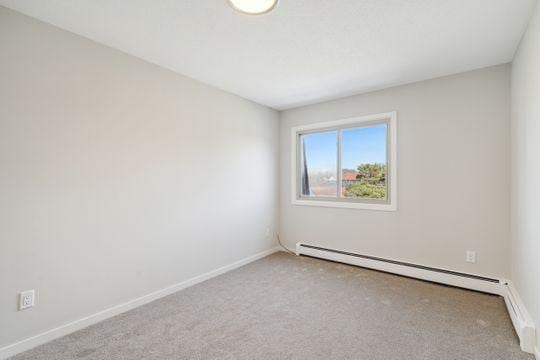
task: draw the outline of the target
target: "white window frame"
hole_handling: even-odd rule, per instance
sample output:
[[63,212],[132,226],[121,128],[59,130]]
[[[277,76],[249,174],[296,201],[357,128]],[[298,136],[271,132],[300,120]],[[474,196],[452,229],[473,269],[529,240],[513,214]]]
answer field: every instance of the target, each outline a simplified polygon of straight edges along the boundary
[[[291,128],[291,201],[293,205],[328,207],[371,210],[388,211],[397,211],[397,205],[397,112],[390,112],[357,117],[299,126]],[[369,126],[369,123],[376,123],[382,121],[388,124],[387,146],[388,148],[387,154],[389,181],[387,185],[389,195],[387,200],[384,202],[366,199],[353,199],[339,198],[324,199],[318,198],[312,199],[300,197],[299,185],[298,166],[300,166],[299,155],[299,142],[301,134],[307,132],[328,131],[336,129],[342,130],[345,127],[354,127],[354,125],[365,126]],[[341,180],[341,144],[338,140],[338,185]]]

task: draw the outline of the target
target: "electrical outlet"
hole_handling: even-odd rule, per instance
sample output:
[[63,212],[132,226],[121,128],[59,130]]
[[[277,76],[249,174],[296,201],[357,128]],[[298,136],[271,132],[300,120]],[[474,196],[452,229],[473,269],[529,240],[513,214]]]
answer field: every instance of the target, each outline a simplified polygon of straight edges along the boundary
[[466,251],[466,262],[472,263],[476,263],[476,252],[474,251]]
[[34,306],[35,300],[35,291],[33,290],[30,290],[22,292],[19,295],[19,310],[22,310],[30,308]]
[[270,235],[270,228],[266,228],[266,232],[265,233],[266,237],[269,237]]

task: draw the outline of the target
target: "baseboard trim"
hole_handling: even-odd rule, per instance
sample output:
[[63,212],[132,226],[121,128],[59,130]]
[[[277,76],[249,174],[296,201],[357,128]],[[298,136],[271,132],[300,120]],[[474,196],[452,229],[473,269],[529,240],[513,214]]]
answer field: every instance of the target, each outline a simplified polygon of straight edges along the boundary
[[301,243],[296,243],[296,254],[314,257],[358,266],[428,281],[473,290],[499,295],[503,297],[513,325],[519,338],[521,349],[526,352],[535,354],[536,360],[540,360],[539,349],[535,347],[536,341],[535,326],[524,305],[517,291],[510,280],[496,279],[473,275],[470,275],[443,269],[432,269],[428,267],[419,265],[413,266],[403,262],[376,258],[371,256],[359,255],[343,251],[334,250]]
[[279,251],[280,247],[275,247],[227,265],[165,288],[107,309],[91,315],[60,326],[15,343],[0,348],[0,359],[5,359],[71,333],[125,312],[156,300],[212,278],[233,270],[250,263],[270,255]]

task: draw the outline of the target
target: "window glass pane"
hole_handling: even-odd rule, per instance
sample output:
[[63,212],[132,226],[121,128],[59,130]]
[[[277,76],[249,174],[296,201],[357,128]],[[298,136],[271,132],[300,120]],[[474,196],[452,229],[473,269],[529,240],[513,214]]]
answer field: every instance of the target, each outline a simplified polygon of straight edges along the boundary
[[357,128],[347,129],[342,130],[342,196],[347,198],[386,199],[387,195],[387,124],[382,124],[373,126]]
[[300,171],[301,177],[300,192],[302,196],[321,197],[337,197],[337,131],[330,131],[318,133],[301,135],[300,148],[301,167]]

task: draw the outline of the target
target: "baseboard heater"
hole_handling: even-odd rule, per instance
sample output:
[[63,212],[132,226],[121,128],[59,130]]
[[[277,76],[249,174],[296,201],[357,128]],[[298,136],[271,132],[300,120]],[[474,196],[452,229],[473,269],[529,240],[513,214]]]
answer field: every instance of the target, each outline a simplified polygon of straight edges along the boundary
[[297,243],[296,250],[297,255],[302,255],[325,259],[378,270],[397,274],[453,286],[466,288],[493,294],[501,295],[501,280],[492,278],[442,269],[404,262],[366,255],[300,243]]
[[377,270],[432,282],[498,295],[503,297],[519,339],[522,350],[528,352],[533,352],[535,345],[535,327],[510,281],[426,266],[355,253],[341,250],[331,249],[303,243],[296,243],[296,254],[300,256],[308,256]]
[[511,281],[503,281],[503,287],[505,290],[504,298],[510,317],[520,341],[520,345],[522,350],[529,353],[535,353],[536,333],[536,328],[519,295],[513,285]]

